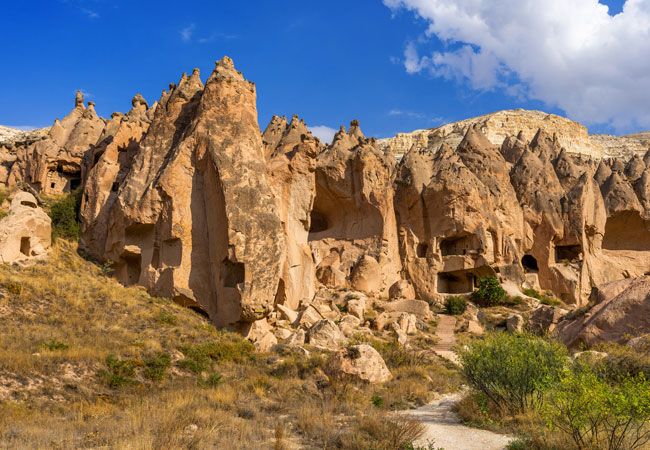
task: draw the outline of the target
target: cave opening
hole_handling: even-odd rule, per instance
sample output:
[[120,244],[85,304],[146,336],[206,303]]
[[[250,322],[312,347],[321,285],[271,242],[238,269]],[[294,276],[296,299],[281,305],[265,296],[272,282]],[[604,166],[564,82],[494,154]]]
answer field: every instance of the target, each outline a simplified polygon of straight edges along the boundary
[[419,243],[416,249],[416,253],[418,258],[425,258],[427,254],[428,250],[428,246],[429,247],[427,243]]
[[309,233],[317,233],[325,231],[329,228],[330,225],[327,216],[323,213],[316,210],[312,210],[311,215],[311,223]]
[[466,255],[471,248],[472,250],[473,236],[464,236],[460,237],[456,237],[448,238],[441,240],[440,244],[440,248],[442,256],[462,255]]
[[555,257],[556,263],[565,262],[567,261],[571,262],[578,261],[582,252],[582,248],[581,245],[567,245],[563,246],[555,246]]
[[31,246],[30,237],[22,237],[21,240],[20,247],[20,251],[23,255],[27,256],[31,256],[30,255]]
[[221,277],[224,287],[229,288],[236,288],[238,284],[244,283],[245,279],[245,265],[242,263],[234,262],[226,258],[221,265]]
[[476,277],[474,273],[464,270],[451,272],[442,272],[438,274],[438,278],[437,289],[438,293],[451,294],[471,293],[474,289],[476,285]]
[[538,273],[539,269],[538,263],[536,259],[536,258],[529,254],[527,254],[522,257],[521,263],[526,273]]

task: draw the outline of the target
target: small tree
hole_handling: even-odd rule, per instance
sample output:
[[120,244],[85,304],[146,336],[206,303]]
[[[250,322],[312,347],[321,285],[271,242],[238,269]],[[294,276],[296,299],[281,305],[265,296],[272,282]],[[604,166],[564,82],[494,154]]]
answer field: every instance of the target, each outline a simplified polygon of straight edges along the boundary
[[505,291],[501,286],[495,276],[487,276],[478,280],[478,289],[472,293],[473,297],[478,304],[482,306],[493,306],[502,302],[506,295]]
[[580,449],[634,450],[642,447],[650,441],[650,384],[643,375],[629,375],[616,382],[608,381],[598,376],[590,366],[583,364],[575,367],[566,369],[549,393],[541,411],[550,428],[559,430],[569,436]]
[[449,296],[445,301],[445,307],[447,314],[452,315],[459,315],[464,313],[467,307],[467,301],[464,297],[456,296]]
[[561,344],[525,334],[521,335],[494,333],[479,341],[472,341],[459,355],[463,374],[472,387],[481,392],[501,409],[513,413],[521,412],[525,408],[534,407],[540,404],[544,390],[557,379],[565,361],[566,349]]

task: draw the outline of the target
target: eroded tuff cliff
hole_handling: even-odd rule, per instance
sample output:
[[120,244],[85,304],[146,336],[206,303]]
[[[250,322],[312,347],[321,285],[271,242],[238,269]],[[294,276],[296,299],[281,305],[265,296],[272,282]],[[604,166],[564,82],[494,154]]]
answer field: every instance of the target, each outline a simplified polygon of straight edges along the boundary
[[103,121],[78,97],[74,111],[51,129],[46,138],[28,145],[12,165],[8,182],[24,181],[41,191],[70,189],[73,179],[83,185],[81,248],[99,260],[113,263],[117,279],[126,285],[143,285],[152,293],[207,312],[215,324],[252,332],[248,324],[274,315],[307,321],[330,314],[317,309],[307,313],[306,305],[322,303],[324,293],[347,287],[378,297],[402,293],[422,299],[438,302],[447,296],[472,292],[479,278],[491,274],[519,288],[528,287],[549,290],[569,303],[583,304],[594,286],[647,273],[650,261],[650,154],[603,159],[575,154],[585,151],[580,145],[590,139],[585,128],[555,116],[542,118],[539,113],[519,114],[518,120],[497,116],[450,127],[411,146],[399,163],[373,138],[365,137],[356,119],[327,146],[312,136],[303,120],[274,117],[262,134],[257,123],[255,87],[224,57],[204,85],[197,70],[171,86],[151,108],[139,95],[134,98],[132,110]]
[[408,133],[399,133],[395,137],[378,140],[381,150],[401,156],[413,148],[437,151],[443,143],[455,148],[462,140],[470,127],[477,126],[492,144],[501,146],[506,138],[519,135],[524,140],[530,141],[540,128],[551,135],[556,134],[559,144],[570,153],[585,155],[594,158],[623,157],[628,158],[635,154],[644,153],[650,148],[650,138],[646,132],[620,137],[608,135],[589,135],[587,128],[576,122],[563,117],[539,111],[518,109],[497,112],[444,125],[436,128],[419,130]]

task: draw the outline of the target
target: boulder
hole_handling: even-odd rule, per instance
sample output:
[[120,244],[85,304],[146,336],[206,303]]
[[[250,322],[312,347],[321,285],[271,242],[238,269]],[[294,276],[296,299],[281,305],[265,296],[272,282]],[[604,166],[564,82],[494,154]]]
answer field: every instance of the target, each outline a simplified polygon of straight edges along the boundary
[[408,335],[412,335],[417,333],[417,318],[415,315],[407,313],[402,313],[397,319],[394,323],[403,332]]
[[517,333],[521,333],[523,329],[524,321],[523,317],[521,315],[513,313],[508,316],[506,320],[506,327],[509,332]]
[[51,246],[51,219],[38,205],[34,196],[26,192],[18,192],[13,198],[6,217],[0,219],[0,262],[9,263],[20,260],[43,255]]
[[329,368],[334,375],[341,377],[350,377],[370,383],[382,383],[390,380],[392,376],[383,359],[379,353],[372,347],[364,344],[352,346],[339,350],[334,356]]
[[308,341],[310,345],[331,349],[336,348],[346,343],[347,339],[335,323],[330,320],[325,319],[314,324],[309,330],[308,337]]
[[559,307],[545,305],[541,305],[531,313],[529,320],[528,326],[531,331],[538,334],[552,333],[556,328],[562,317],[566,315],[569,312]]
[[302,329],[298,329],[297,331],[290,336],[285,340],[285,344],[293,346],[299,345],[303,345],[306,341],[306,334],[304,330]]
[[571,348],[578,348],[583,345],[588,347],[603,342],[610,342],[624,344],[629,341],[629,336],[650,333],[650,275],[638,278],[623,280],[603,285],[595,288],[590,299],[594,306],[582,316],[574,320],[565,320],[558,326],[556,331],[559,339]]
[[378,331],[382,331],[389,325],[394,322],[400,317],[402,313],[398,311],[392,312],[384,312],[379,315],[374,319],[373,324],[374,328]]
[[269,331],[255,341],[254,340],[254,345],[257,351],[262,352],[267,352],[271,350],[278,342],[276,337],[273,332]]
[[480,335],[484,334],[484,330],[482,326],[477,322],[473,320],[470,320],[467,325],[467,327],[465,331],[470,334]]
[[393,300],[400,299],[404,298],[409,299],[415,298],[415,291],[413,287],[412,283],[406,280],[399,280],[392,285],[389,290],[389,299]]
[[362,298],[360,299],[352,299],[347,302],[347,312],[361,320],[364,320],[364,315],[366,307],[366,300]]
[[273,331],[273,332],[276,337],[276,338],[281,339],[286,341],[289,337],[293,335],[292,331],[285,328],[278,328],[274,330]]
[[310,327],[319,321],[323,320],[322,316],[313,306],[309,305],[308,307],[301,312],[297,320],[296,326],[303,326]]
[[297,320],[298,316],[298,313],[292,309],[289,308],[284,305],[278,304],[275,307],[277,311],[279,311],[282,317],[283,317],[291,323],[293,323]]
[[432,314],[429,305],[426,301],[411,299],[402,299],[386,303],[381,306],[384,311],[389,312],[403,312],[415,314],[415,315],[424,320],[431,320]]

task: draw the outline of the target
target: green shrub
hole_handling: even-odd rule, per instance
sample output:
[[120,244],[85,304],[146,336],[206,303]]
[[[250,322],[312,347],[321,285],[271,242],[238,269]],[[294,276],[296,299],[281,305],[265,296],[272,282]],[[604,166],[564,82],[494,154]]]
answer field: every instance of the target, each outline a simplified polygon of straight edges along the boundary
[[199,385],[204,387],[215,388],[222,384],[225,381],[223,375],[218,373],[213,373],[205,378],[199,376]]
[[495,306],[502,302],[506,295],[504,290],[494,276],[487,276],[478,280],[478,289],[472,293],[473,297],[478,304],[482,306]]
[[188,345],[180,347],[180,351],[185,355],[186,359],[179,362],[179,366],[197,373],[205,372],[213,362],[226,361],[242,362],[252,354],[255,348],[251,342],[240,337],[234,337],[221,341],[204,343],[195,345]]
[[166,311],[160,311],[157,316],[156,318],[159,323],[172,325],[176,325],[178,321],[175,315]]
[[450,315],[459,315],[464,313],[467,307],[467,301],[464,297],[456,296],[451,296],[446,299],[445,304],[446,313]]
[[499,333],[486,336],[483,340],[470,342],[459,354],[463,373],[469,384],[475,389],[483,393],[501,409],[513,413],[520,412],[525,408],[537,406],[541,401],[543,392],[557,377],[564,364],[566,356],[566,349],[558,343],[527,335]]
[[144,361],[145,367],[144,372],[144,376],[149,379],[155,381],[159,381],[165,378],[167,373],[167,369],[171,366],[171,359],[169,354],[165,353],[160,353],[155,356]]
[[541,410],[544,417],[551,428],[563,432],[581,449],[633,450],[645,446],[650,440],[650,384],[643,375],[627,376],[614,383],[599,377],[588,364],[582,364],[563,371],[558,381],[549,392]]
[[135,364],[129,360],[120,360],[109,354],[105,360],[108,370],[101,370],[97,372],[100,377],[110,388],[118,388],[127,385],[134,385],[139,383],[131,377],[135,376]]
[[23,285],[17,282],[7,282],[2,284],[2,285],[6,290],[15,295],[21,295],[24,289]]
[[523,292],[526,296],[532,297],[540,301],[543,305],[554,306],[562,305],[560,301],[554,298],[539,293],[534,289],[524,289]]
[[383,406],[383,399],[381,396],[377,395],[373,395],[371,399],[372,402],[375,407],[380,408]]
[[52,220],[52,239],[55,240],[58,238],[73,240],[78,240],[80,230],[79,226],[78,215],[80,209],[83,189],[80,187],[69,195],[56,201],[49,206],[49,215]]
[[50,340],[41,344],[41,348],[51,351],[61,351],[66,350],[70,347],[68,345],[56,339],[52,338]]

